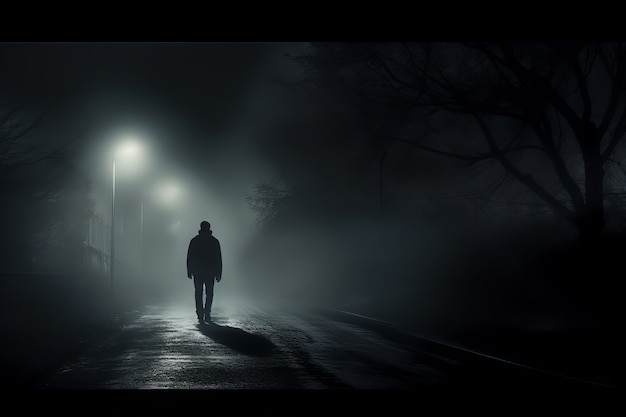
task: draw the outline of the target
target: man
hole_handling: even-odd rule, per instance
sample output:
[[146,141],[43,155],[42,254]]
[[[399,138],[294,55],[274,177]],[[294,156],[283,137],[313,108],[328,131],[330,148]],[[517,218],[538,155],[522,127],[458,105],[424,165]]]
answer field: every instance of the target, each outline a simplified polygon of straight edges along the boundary
[[[210,223],[206,221],[202,221],[198,235],[192,238],[189,245],[187,257],[187,277],[194,280],[196,313],[200,324],[211,321],[211,308],[213,299],[214,287],[214,281],[220,282],[222,274],[222,260],[220,243],[218,239],[213,236]],[[203,305],[203,291],[206,296]]]

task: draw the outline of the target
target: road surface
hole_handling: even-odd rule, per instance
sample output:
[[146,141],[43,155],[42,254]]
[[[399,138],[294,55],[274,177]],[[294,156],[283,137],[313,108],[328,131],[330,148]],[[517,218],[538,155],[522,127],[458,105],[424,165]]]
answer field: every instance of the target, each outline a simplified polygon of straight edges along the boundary
[[407,389],[443,386],[449,383],[450,374],[420,361],[413,348],[389,341],[377,333],[349,323],[334,321],[312,314],[295,314],[282,311],[266,311],[246,305],[216,305],[213,310],[213,322],[206,325],[199,325],[192,308],[178,305],[151,305],[145,307],[136,318],[122,327],[120,331],[95,341],[74,360],[68,362],[40,387],[47,389],[203,389],[237,390],[258,389]]
[[107,411],[111,415],[122,415],[126,412],[179,412],[181,408],[202,409],[209,415],[327,415],[365,413],[405,414],[407,409],[435,407],[441,412],[461,406],[468,410],[474,406],[505,409],[536,404],[544,408],[551,403],[562,411],[564,406],[596,392],[585,387],[508,367],[497,361],[473,359],[469,356],[446,356],[446,348],[437,353],[425,343],[356,321],[333,319],[331,315],[312,311],[234,303],[230,300],[214,305],[212,324],[200,325],[190,304],[148,305],[138,311],[118,329],[95,338],[81,352],[42,382],[37,392],[50,394],[43,397],[34,397],[35,404],[46,404],[46,408],[70,409],[82,414],[92,411]]

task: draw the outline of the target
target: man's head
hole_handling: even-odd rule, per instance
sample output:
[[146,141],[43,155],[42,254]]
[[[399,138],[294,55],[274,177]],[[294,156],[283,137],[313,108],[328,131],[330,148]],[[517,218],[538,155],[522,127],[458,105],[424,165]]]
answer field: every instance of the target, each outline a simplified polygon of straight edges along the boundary
[[200,230],[210,230],[210,223],[207,221],[202,221],[200,224]]

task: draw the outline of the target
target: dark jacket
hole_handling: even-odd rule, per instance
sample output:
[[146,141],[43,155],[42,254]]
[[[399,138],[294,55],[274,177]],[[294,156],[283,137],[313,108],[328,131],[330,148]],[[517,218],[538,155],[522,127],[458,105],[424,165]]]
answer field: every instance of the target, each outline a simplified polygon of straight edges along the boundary
[[221,279],[222,269],[222,260],[220,243],[218,239],[212,236],[212,230],[207,229],[200,230],[198,235],[191,239],[188,250],[187,259],[187,274],[189,278],[191,275],[200,276],[207,276]]

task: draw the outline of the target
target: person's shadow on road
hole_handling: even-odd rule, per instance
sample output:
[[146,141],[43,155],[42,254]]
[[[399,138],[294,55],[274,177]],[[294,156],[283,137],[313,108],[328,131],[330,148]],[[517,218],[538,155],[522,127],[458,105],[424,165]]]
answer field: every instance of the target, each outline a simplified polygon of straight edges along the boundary
[[241,353],[254,356],[268,356],[274,351],[275,345],[268,339],[264,336],[250,333],[238,328],[227,326],[222,326],[212,322],[207,324],[196,325],[202,334],[210,338],[216,342],[228,347]]

